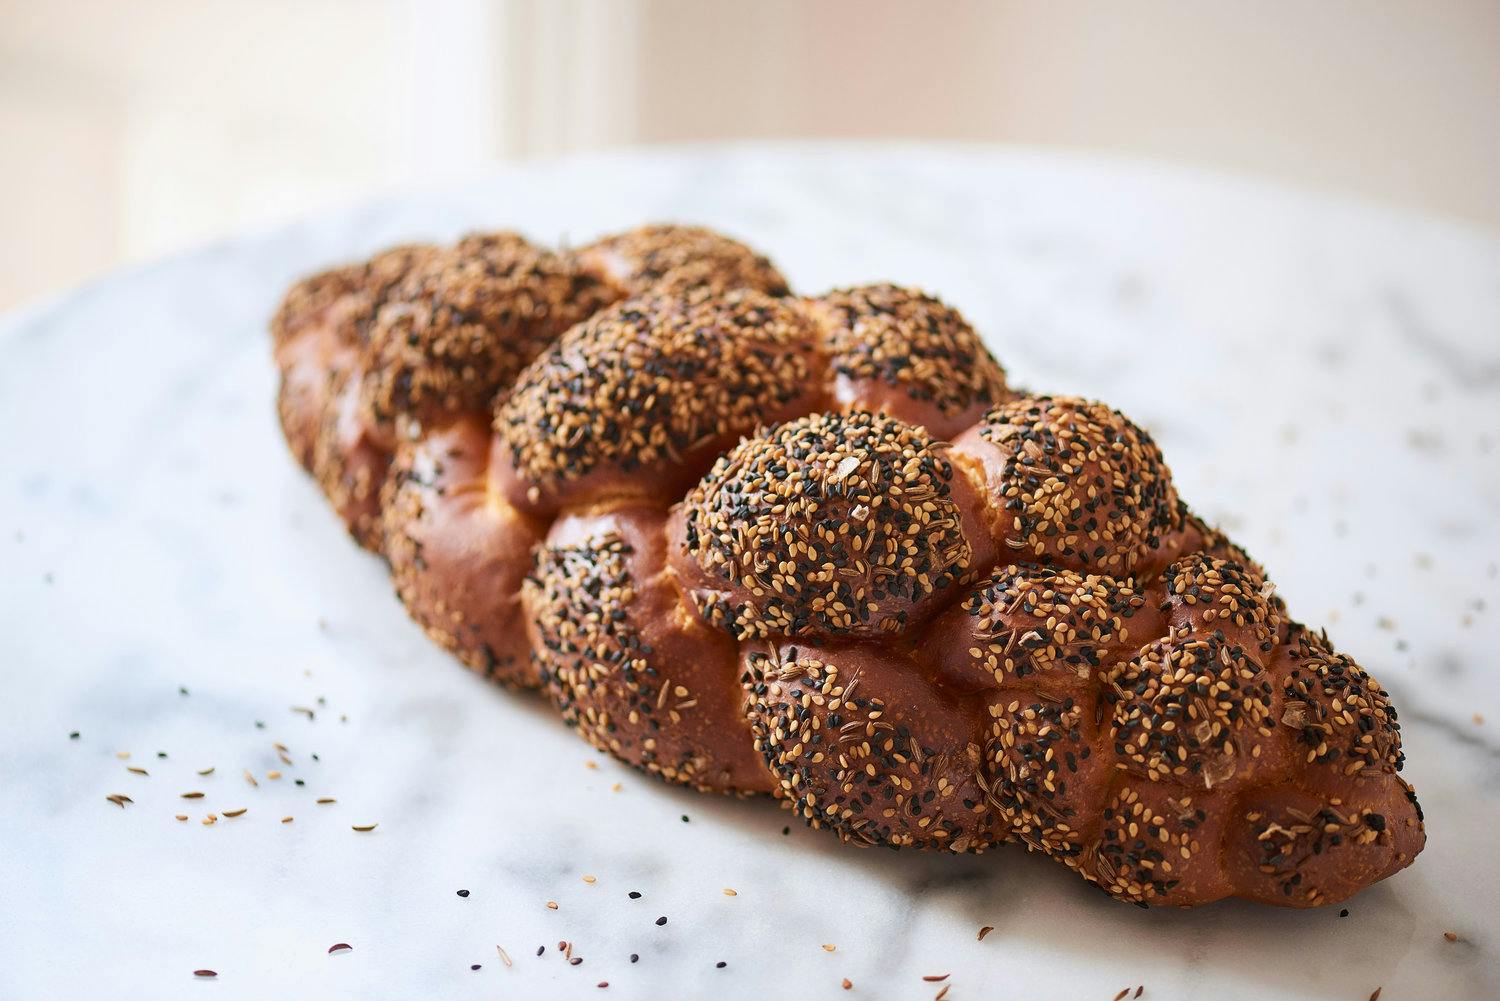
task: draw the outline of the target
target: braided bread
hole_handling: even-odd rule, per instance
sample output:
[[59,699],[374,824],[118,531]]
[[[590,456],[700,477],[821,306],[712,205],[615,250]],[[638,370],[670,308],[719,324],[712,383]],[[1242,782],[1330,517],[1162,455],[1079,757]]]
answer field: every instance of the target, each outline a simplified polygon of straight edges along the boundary
[[733,793],[773,793],[807,821],[852,842],[972,853],[1011,839],[1059,859],[1116,898],[1140,904],[1193,905],[1231,896],[1302,908],[1337,901],[1409,864],[1425,843],[1420,807],[1404,780],[1397,715],[1378,683],[1322,636],[1291,620],[1259,565],[1181,503],[1153,438],[1116,411],[1086,399],[1020,394],[957,311],[919,292],[881,284],[797,299],[768,260],[706,229],[652,226],[559,254],[507,233],[469,237],[450,247],[408,246],[297,283],[272,320],[284,434],[356,539],[383,556],[412,618],[467,665],[510,686],[542,690],[591,744],[671,782]]

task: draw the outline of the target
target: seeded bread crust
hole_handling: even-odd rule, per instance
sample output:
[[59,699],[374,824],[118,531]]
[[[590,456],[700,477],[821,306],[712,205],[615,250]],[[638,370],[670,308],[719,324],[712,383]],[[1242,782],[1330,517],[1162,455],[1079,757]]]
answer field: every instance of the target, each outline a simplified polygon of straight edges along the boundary
[[1018,394],[959,312],[918,291],[880,284],[797,299],[765,257],[705,229],[656,225],[557,253],[507,233],[471,237],[450,248],[406,247],[299,282],[272,320],[285,437],[358,541],[383,556],[412,618],[470,667],[513,687],[541,690],[590,743],[669,781],[723,793],[773,793],[808,822],[853,843],[974,853],[1012,839],[1058,859],[1114,897],[1137,904],[1193,905],[1233,896],[1300,908],[1336,902],[1410,864],[1425,842],[1420,807],[1404,780],[1397,714],[1376,681],[1322,636],[1291,620],[1258,564],[1184,505],[1152,437],[1116,411],[1088,399]]

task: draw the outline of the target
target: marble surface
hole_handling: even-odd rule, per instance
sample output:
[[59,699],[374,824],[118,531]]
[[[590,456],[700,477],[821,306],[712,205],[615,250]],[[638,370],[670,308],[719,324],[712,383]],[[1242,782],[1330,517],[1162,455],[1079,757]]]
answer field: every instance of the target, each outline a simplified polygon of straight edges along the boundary
[[[1489,844],[1500,821],[1500,698],[1493,680],[1500,627],[1500,235],[1320,196],[1159,167],[1011,151],[763,146],[607,156],[505,171],[447,191],[385,199],[115,276],[7,318],[0,330],[0,665],[0,997],[220,998],[933,997],[948,972],[949,998],[1101,999],[1144,984],[1143,998],[1415,998],[1478,999],[1500,995],[1496,916],[1500,869]],[[1057,865],[1012,848],[969,859],[851,849],[797,826],[771,803],[721,800],[667,788],[591,752],[534,700],[503,694],[454,666],[405,619],[378,564],[349,543],[285,451],[275,425],[265,321],[285,284],[301,272],[403,239],[448,237],[473,227],[516,227],[541,240],[571,240],[657,218],[708,222],[769,251],[801,290],[885,278],[926,286],[967,311],[1018,384],[1104,397],[1156,433],[1186,498],[1261,558],[1298,616],[1320,625],[1384,681],[1402,712],[1410,777],[1428,814],[1430,845],[1415,867],[1332,910],[1289,912],[1230,902],[1193,912],[1143,911],[1109,901]],[[243,807],[247,813],[205,828],[202,815]]]

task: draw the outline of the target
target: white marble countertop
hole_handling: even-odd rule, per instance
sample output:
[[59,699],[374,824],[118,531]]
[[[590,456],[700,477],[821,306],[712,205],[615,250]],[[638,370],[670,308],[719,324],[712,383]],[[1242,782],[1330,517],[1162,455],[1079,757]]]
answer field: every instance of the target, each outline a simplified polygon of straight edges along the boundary
[[[932,998],[949,972],[950,998],[1100,999],[1144,984],[1144,999],[1213,998],[1476,999],[1500,996],[1500,867],[1488,840],[1500,826],[1500,697],[1493,679],[1500,626],[1500,236],[1375,207],[1154,166],[1011,151],[762,146],[604,156],[506,171],[439,194],[392,198],[111,277],[0,323],[0,663],[9,682],[0,714],[0,999],[660,997]],[[1110,901],[1055,864],[1011,848],[968,859],[851,849],[797,826],[771,803],[727,801],[667,788],[590,751],[538,702],[496,691],[451,663],[405,619],[378,564],[351,545],[285,451],[274,421],[265,318],[298,273],[406,238],[446,238],[468,228],[516,227],[541,240],[575,240],[649,220],[703,221],[770,252],[800,290],[885,278],[926,286],[965,310],[1019,384],[1103,397],[1154,431],[1188,500],[1262,559],[1299,617],[1319,626],[1381,678],[1400,708],[1411,779],[1427,812],[1430,844],[1416,866],[1337,908],[1297,913],[1232,902],[1190,912],[1139,910]],[[205,828],[199,817],[242,807],[246,814]]]

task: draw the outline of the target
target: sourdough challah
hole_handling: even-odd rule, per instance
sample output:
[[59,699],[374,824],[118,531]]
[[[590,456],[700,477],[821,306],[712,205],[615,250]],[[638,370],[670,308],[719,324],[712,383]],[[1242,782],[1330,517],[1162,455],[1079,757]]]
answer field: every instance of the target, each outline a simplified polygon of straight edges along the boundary
[[1425,842],[1419,806],[1404,781],[1396,713],[1374,680],[1321,636],[1290,620],[1259,566],[1181,503],[1153,439],[1117,412],[1085,399],[1019,394],[958,312],[920,293],[883,284],[797,299],[765,258],[705,229],[652,226],[557,254],[509,233],[470,237],[451,247],[403,247],[296,284],[272,321],[286,439],[360,543],[387,559],[400,597],[426,632],[470,666],[512,686],[541,689],[592,744],[665,779],[707,790],[775,793],[810,823],[858,843],[974,852],[1011,838],[1058,858],[1118,899],[1192,905],[1230,896],[1300,907],[1337,901],[1409,864]]

